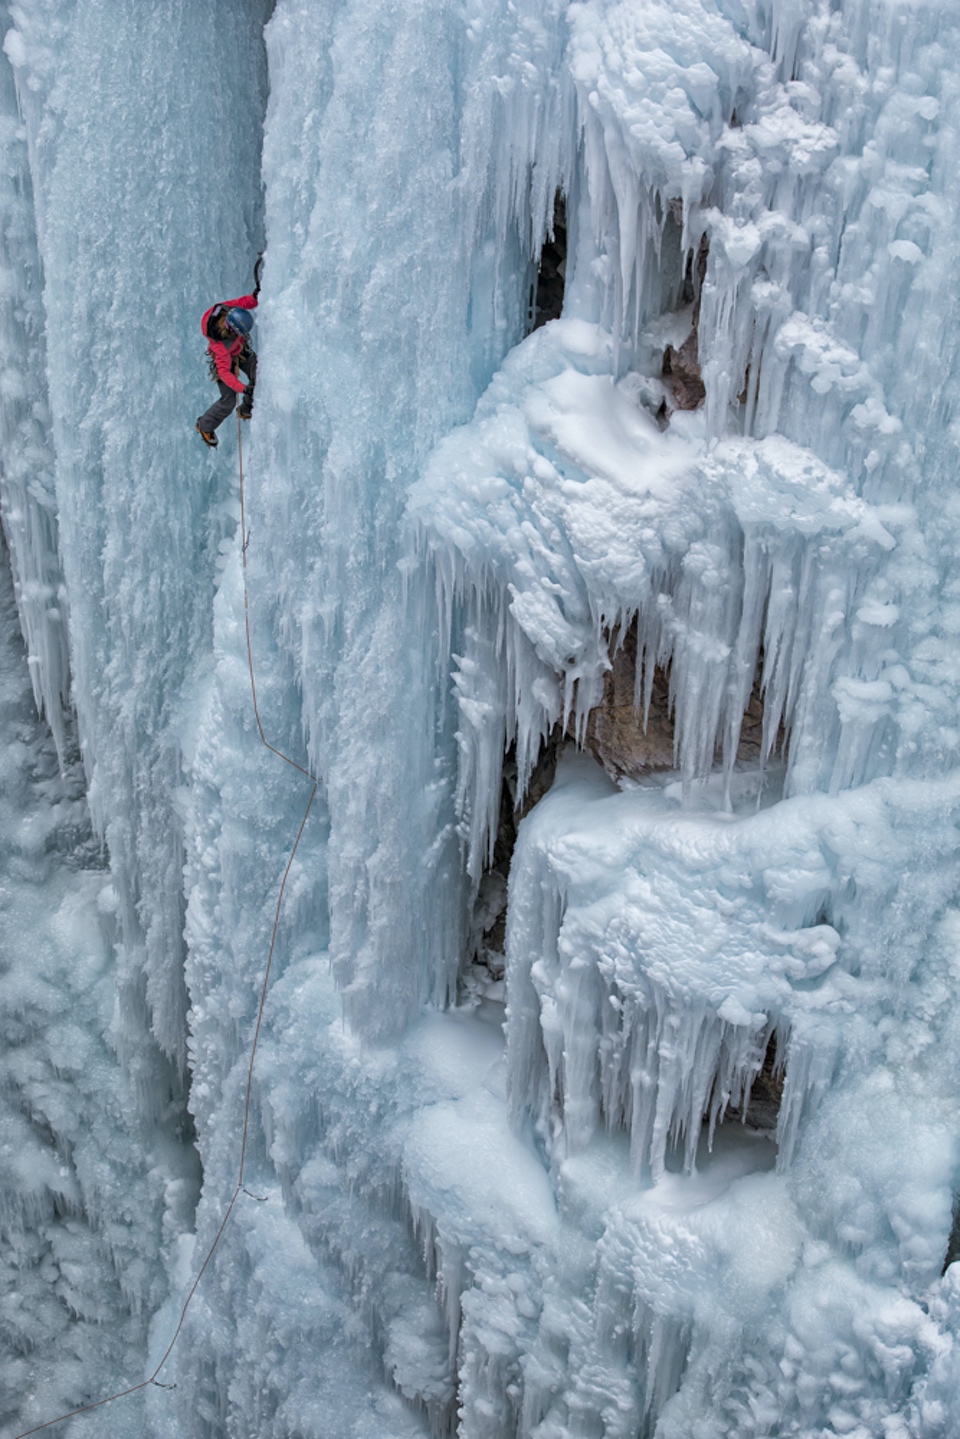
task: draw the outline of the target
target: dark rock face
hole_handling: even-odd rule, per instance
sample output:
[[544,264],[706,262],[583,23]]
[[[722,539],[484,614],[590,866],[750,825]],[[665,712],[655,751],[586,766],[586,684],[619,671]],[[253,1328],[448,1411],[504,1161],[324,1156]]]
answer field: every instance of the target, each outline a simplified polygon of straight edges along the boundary
[[461,977],[462,998],[470,994],[480,998],[502,1000],[508,877],[519,824],[552,785],[560,753],[567,741],[559,722],[542,748],[523,797],[518,795],[518,772],[513,747],[504,758],[497,834],[495,838],[492,867],[482,876],[474,909],[468,951],[468,964]]
[[532,331],[561,316],[564,299],[567,250],[567,228],[564,196],[558,193],[555,199],[552,232],[543,243],[535,294],[531,308]]
[[668,344],[664,352],[661,376],[670,391],[675,409],[694,410],[704,403],[705,393],[698,356],[698,339],[696,327],[678,349]]
[[612,778],[638,779],[646,772],[673,768],[675,763],[673,718],[670,712],[667,676],[661,671],[656,671],[646,727],[634,703],[637,656],[637,634],[635,624],[628,631],[612,656],[612,665],[605,675],[602,701],[590,713],[583,745],[598,761]]
[[[638,780],[651,771],[675,768],[673,715],[670,710],[668,676],[658,669],[655,674],[647,723],[634,705],[637,658],[637,634],[635,624],[627,632],[612,654],[612,664],[604,678],[602,701],[590,712],[584,744],[613,779]],[[743,718],[737,757],[740,763],[759,765],[763,730],[763,701],[756,685]]]
[[701,376],[698,348],[698,334],[702,288],[706,273],[709,245],[705,235],[700,242],[695,261],[691,261],[684,283],[684,301],[693,304],[691,332],[678,348],[668,344],[663,355],[661,377],[670,395],[672,403],[664,402],[664,409],[696,410],[704,403],[706,391]]
[[730,1119],[741,1121],[749,1127],[771,1134],[776,1132],[784,1085],[785,1065],[778,1061],[777,1037],[775,1033],[770,1039],[760,1073],[754,1079],[747,1102],[744,1108],[728,1112]]
[[947,1268],[953,1263],[960,1259],[960,1198],[954,1204],[952,1225],[949,1237],[947,1249],[944,1259],[941,1273],[945,1273]]

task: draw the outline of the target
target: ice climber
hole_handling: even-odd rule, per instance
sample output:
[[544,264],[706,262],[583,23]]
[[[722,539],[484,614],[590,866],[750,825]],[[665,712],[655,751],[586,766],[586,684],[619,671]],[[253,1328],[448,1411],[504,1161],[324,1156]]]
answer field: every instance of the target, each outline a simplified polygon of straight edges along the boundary
[[[218,444],[216,429],[233,412],[238,394],[243,396],[238,413],[241,420],[250,420],[252,413],[257,370],[257,356],[250,344],[249,337],[253,322],[252,310],[258,306],[260,259],[255,269],[255,287],[251,294],[215,304],[206,311],[201,320],[201,331],[207,340],[211,378],[218,383],[219,397],[196,422],[196,428],[205,444],[214,449]],[[239,369],[248,377],[246,385],[238,378]]]

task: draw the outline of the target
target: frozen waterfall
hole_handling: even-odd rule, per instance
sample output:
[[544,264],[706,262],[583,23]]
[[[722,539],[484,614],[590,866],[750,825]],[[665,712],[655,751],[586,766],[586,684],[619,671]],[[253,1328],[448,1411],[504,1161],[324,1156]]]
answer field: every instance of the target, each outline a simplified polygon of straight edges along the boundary
[[[927,0],[226,0],[3,0],[0,4],[0,1037],[0,1432],[190,1439],[826,1439],[948,1439],[960,1429],[960,862],[958,339],[960,7]],[[192,428],[210,396],[198,319],[211,303],[245,292],[262,249],[256,414],[242,429],[246,527],[239,508],[238,421],[207,452]],[[320,782],[286,880],[262,1025],[258,1008],[279,895],[310,785],[260,742],[247,666],[247,620],[265,738]],[[235,1185],[251,1073],[245,1181],[224,1227]]]

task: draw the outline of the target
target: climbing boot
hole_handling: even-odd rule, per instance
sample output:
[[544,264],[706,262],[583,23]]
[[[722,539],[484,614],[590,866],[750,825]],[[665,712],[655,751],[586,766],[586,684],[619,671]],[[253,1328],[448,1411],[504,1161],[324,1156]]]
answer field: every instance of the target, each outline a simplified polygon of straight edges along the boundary
[[249,386],[244,392],[242,399],[237,412],[240,419],[246,421],[252,417],[253,407],[253,394]]
[[203,431],[198,422],[196,428],[198,433],[205,444],[211,448],[218,448],[218,440],[214,432]]

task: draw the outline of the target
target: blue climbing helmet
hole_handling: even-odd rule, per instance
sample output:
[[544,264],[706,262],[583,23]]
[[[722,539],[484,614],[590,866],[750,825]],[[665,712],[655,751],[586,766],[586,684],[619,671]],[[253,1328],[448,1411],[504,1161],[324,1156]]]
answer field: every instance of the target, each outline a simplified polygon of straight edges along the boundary
[[235,308],[228,311],[224,316],[224,322],[229,329],[241,339],[249,338],[254,318],[249,310]]

